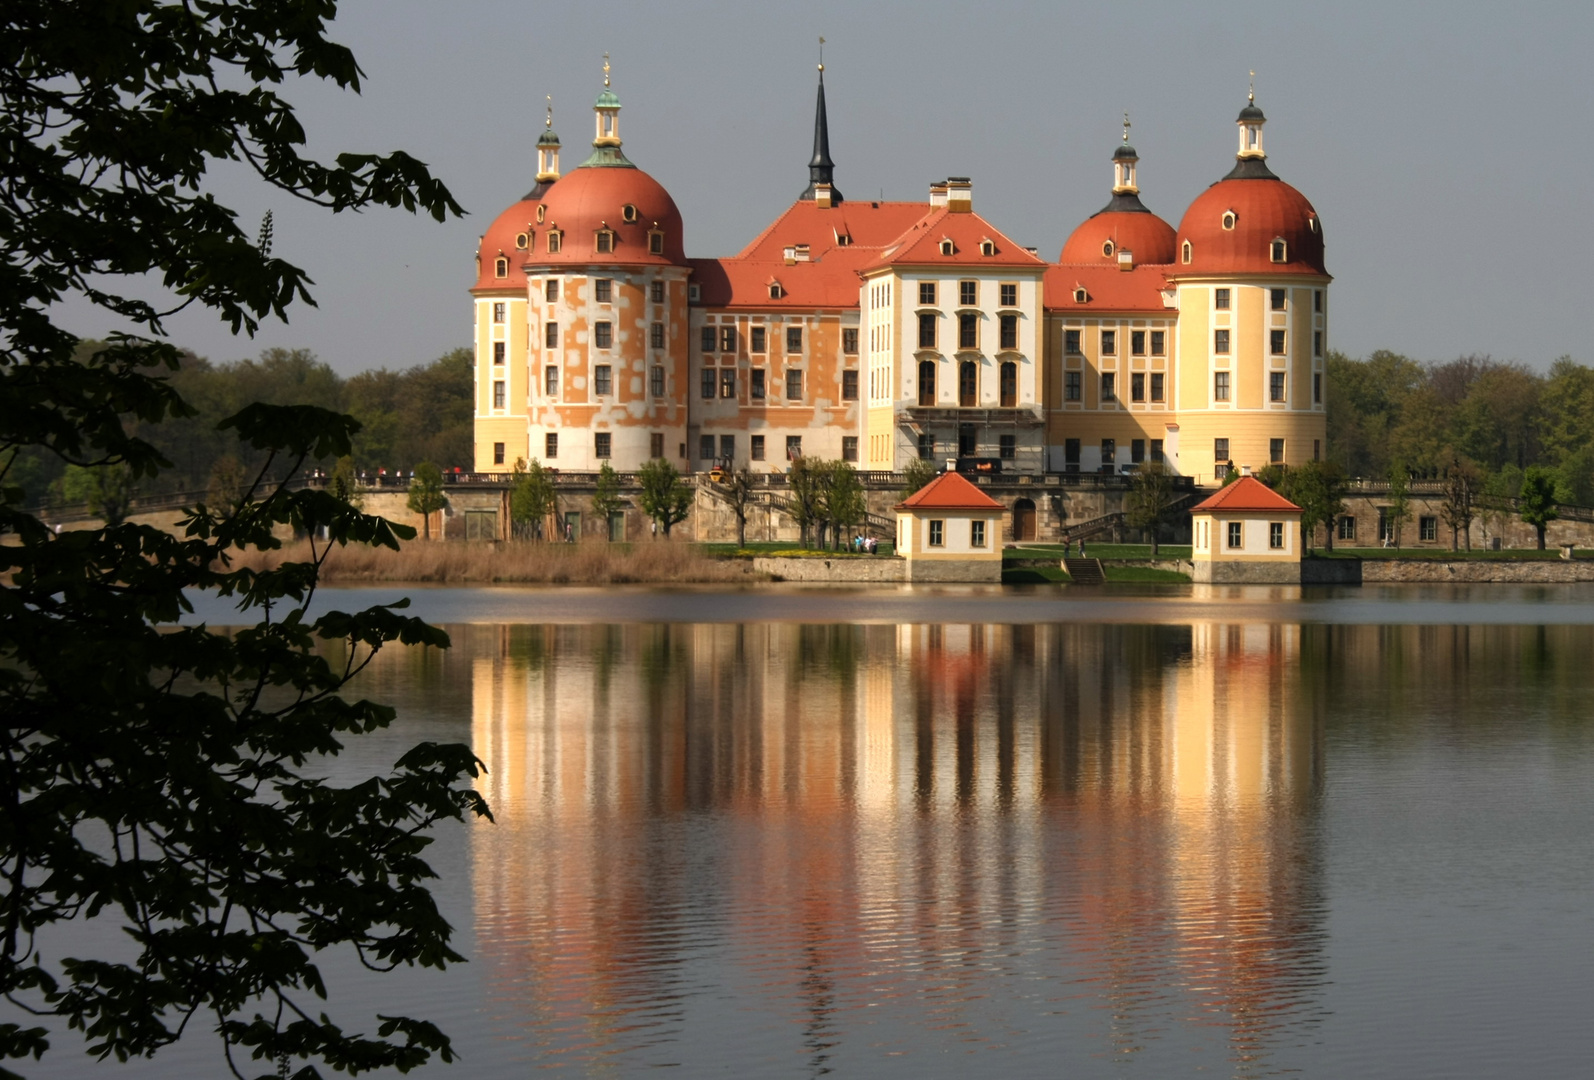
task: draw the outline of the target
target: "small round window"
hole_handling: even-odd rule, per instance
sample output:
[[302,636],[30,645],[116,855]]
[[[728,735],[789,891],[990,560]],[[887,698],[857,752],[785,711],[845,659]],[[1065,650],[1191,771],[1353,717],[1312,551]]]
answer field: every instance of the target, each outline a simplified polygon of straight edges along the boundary
[[1102,252],[1105,257],[1111,257],[1114,252],[1114,246],[1112,241],[1108,240],[1102,244]]
[[624,222],[629,223],[635,223],[638,217],[637,208],[631,204],[625,204],[622,210],[622,217]]
[[1227,211],[1222,218],[1222,228],[1225,230],[1233,230],[1236,223],[1236,215],[1231,211]]
[[546,206],[539,204],[537,208],[536,219],[537,224],[541,224],[544,222],[546,214]]
[[515,247],[519,250],[526,250],[529,245],[529,235],[524,232],[517,234],[515,241]]

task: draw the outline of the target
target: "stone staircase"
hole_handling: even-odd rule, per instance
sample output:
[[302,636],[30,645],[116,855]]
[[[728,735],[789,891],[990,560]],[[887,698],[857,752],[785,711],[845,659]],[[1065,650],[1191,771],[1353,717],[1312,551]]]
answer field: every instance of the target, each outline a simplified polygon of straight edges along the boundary
[[1065,558],[1063,562],[1064,568],[1075,585],[1100,585],[1105,583],[1105,575],[1100,560],[1093,558]]

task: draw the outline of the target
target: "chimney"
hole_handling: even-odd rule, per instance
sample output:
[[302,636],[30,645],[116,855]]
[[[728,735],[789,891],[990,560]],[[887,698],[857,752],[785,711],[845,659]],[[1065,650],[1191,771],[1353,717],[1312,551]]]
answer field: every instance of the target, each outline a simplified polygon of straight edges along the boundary
[[813,184],[815,202],[816,206],[821,209],[831,208],[833,204],[833,188],[831,184],[822,182]]
[[932,208],[946,206],[948,198],[948,185],[944,180],[930,184],[929,204]]
[[1251,466],[1247,465],[1241,465],[1239,469],[1242,477],[1250,477],[1252,474]]
[[1134,267],[1134,262],[1132,251],[1125,249],[1119,249],[1117,253],[1118,268],[1122,271],[1131,271]]
[[946,183],[947,197],[947,206],[950,212],[959,213],[967,213],[972,211],[972,184],[969,177],[949,177]]

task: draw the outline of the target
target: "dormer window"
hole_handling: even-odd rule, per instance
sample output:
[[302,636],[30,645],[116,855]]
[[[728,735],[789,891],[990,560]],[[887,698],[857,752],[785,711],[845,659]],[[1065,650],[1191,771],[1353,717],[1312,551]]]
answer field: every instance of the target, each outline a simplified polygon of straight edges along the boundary
[[770,282],[768,289],[770,299],[777,300],[781,299],[786,295],[782,285],[778,282]]
[[615,234],[611,229],[603,228],[596,233],[596,253],[613,253],[615,244]]
[[1319,219],[1314,213],[1308,216],[1308,227],[1311,232],[1315,234],[1319,232],[1320,228]]
[[648,233],[648,249],[650,254],[661,255],[664,253],[664,233],[656,227]]
[[1237,219],[1236,214],[1231,210],[1224,212],[1222,219],[1222,228],[1226,231],[1232,231],[1235,227]]
[[940,243],[940,251],[943,256],[952,256],[955,252],[954,242],[949,238],[943,238]]
[[1102,252],[1104,257],[1110,258],[1114,253],[1115,248],[1113,242],[1110,240],[1106,240],[1102,246]]
[[625,204],[622,209],[622,218],[625,223],[636,223],[638,216],[637,208],[632,204]]
[[547,250],[549,254],[556,254],[560,252],[562,247],[562,232],[556,229],[551,231],[547,234]]
[[838,247],[847,246],[851,245],[852,239],[850,235],[839,231],[835,233],[835,242]]
[[994,242],[989,239],[982,239],[980,246],[981,255],[987,257],[994,256],[995,252],[995,247]]
[[1192,245],[1188,240],[1183,243],[1182,248],[1181,257],[1184,264],[1190,264],[1192,260]]
[[544,222],[546,214],[546,206],[539,204],[536,213],[536,223],[540,225]]
[[500,256],[495,259],[495,278],[507,278],[509,265],[509,261],[505,256]]
[[517,250],[526,250],[529,246],[530,238],[528,233],[523,232],[516,235],[515,242],[515,246]]
[[1087,302],[1089,298],[1086,288],[1080,287],[1076,287],[1073,294],[1075,303],[1083,304]]
[[1287,261],[1287,246],[1286,241],[1282,238],[1275,238],[1271,244],[1271,249],[1270,253],[1271,261],[1275,263],[1282,263]]

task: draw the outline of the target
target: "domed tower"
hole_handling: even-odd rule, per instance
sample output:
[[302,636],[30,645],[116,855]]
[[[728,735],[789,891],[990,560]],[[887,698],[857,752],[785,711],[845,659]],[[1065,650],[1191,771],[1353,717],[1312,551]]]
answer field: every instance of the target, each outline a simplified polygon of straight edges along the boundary
[[523,267],[545,212],[541,202],[559,178],[560,139],[552,128],[552,106],[550,97],[545,128],[536,145],[538,167],[533,188],[494,220],[480,239],[476,259],[477,280],[471,291],[475,305],[476,401],[474,469],[479,472],[509,471],[517,458],[529,458],[527,397],[529,392],[527,282]]
[[685,260],[682,217],[668,191],[624,155],[620,131],[621,102],[611,87],[606,58],[604,86],[594,105],[595,134],[589,159],[551,185],[539,203],[522,265],[528,314],[528,382],[526,434],[530,457],[565,471],[596,471],[606,462],[620,472],[634,471],[651,459],[663,457],[685,466],[689,267]]
[[1141,203],[1137,181],[1138,154],[1129,143],[1129,120],[1125,115],[1123,140],[1113,154],[1114,182],[1109,203],[1073,231],[1059,255],[1059,263],[1073,265],[1165,264],[1173,262],[1175,249],[1175,229]]
[[1270,170],[1263,142],[1264,115],[1252,93],[1238,117],[1239,148],[1233,169],[1194,200],[1176,232],[1177,259],[1168,276],[1177,289],[1179,312],[1179,470],[1209,484],[1232,468],[1298,464],[1321,457],[1326,440],[1325,383],[1326,322],[1330,276],[1325,268],[1322,224],[1310,201]]

